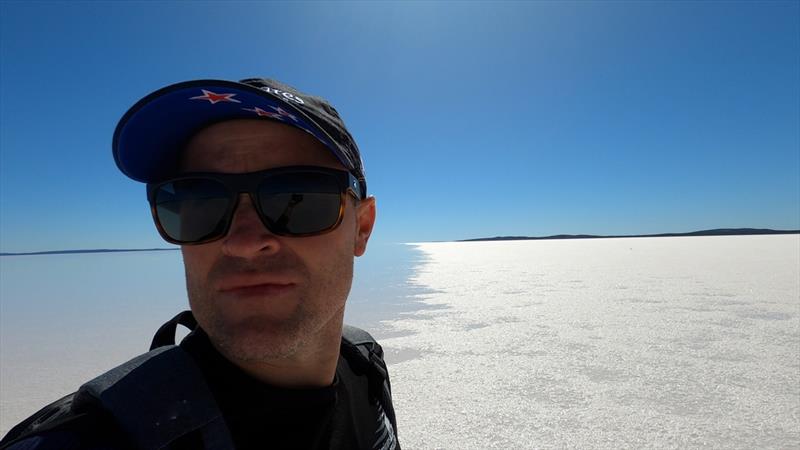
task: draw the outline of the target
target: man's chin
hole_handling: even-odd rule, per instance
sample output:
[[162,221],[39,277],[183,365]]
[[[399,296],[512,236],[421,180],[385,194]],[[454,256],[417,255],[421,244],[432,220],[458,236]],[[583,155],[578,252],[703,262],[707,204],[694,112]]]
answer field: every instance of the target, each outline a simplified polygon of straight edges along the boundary
[[228,358],[243,361],[266,361],[290,358],[295,355],[304,344],[305,336],[302,328],[302,324],[294,320],[279,320],[268,317],[252,317],[231,323],[217,323],[206,331],[214,345]]

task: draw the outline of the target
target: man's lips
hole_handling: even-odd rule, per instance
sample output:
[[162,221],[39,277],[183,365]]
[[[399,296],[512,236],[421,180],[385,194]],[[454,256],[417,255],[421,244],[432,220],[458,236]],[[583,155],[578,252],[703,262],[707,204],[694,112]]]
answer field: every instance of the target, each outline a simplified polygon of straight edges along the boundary
[[218,291],[222,293],[231,294],[242,296],[262,295],[277,295],[289,291],[295,287],[296,283],[287,279],[272,277],[234,276],[236,277],[228,277],[218,284]]
[[227,294],[242,297],[249,297],[256,296],[260,297],[275,296],[283,294],[293,289],[296,285],[294,284],[260,284],[256,285],[244,286],[227,289],[220,292]]

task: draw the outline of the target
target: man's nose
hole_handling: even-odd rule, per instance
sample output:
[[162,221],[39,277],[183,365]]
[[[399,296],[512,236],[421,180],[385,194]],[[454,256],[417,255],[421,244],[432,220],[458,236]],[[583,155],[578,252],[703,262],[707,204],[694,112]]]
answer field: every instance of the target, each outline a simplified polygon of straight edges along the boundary
[[280,245],[279,238],[268,230],[259,217],[249,195],[241,194],[238,204],[234,213],[228,233],[223,240],[222,252],[229,256],[247,258],[277,253]]

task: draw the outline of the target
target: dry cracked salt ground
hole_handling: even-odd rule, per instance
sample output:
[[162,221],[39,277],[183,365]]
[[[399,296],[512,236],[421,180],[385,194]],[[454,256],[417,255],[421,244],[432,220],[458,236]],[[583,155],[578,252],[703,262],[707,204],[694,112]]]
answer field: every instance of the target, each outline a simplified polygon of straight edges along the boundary
[[425,308],[384,324],[388,329],[381,340],[390,363],[401,444],[408,449],[563,448],[800,448],[800,235],[550,241],[529,241],[421,244],[417,247],[427,255],[411,282],[430,290],[419,298]]

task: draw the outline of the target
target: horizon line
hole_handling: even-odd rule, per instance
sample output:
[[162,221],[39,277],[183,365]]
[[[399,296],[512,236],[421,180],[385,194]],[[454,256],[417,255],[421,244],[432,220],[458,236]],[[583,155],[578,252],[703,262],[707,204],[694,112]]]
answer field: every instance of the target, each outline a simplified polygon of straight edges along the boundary
[[[546,236],[501,236],[439,241],[417,241],[409,243],[466,242],[491,241],[526,240],[563,240],[586,239],[617,238],[666,237],[724,236],[745,235],[800,234],[800,229],[790,230],[780,230],[765,228],[718,228],[712,229],[680,233],[669,233],[622,235],[561,234]],[[167,248],[116,249],[89,249],[55,250],[28,252],[0,252],[0,256],[33,256],[67,254],[141,252],[164,251],[171,251],[180,250],[179,246]]]

